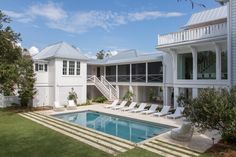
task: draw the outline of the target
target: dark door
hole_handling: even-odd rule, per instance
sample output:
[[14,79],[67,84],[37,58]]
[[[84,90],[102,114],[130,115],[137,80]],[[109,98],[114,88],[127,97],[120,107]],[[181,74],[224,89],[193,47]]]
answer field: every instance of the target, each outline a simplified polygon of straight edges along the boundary
[[100,78],[100,67],[97,67],[97,77]]

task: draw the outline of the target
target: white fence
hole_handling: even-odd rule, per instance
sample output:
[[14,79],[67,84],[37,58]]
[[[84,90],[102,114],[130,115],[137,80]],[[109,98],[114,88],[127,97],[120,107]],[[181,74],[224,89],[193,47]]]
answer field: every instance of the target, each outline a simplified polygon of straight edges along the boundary
[[19,99],[17,96],[4,96],[0,94],[0,108],[3,108],[11,106],[13,103],[16,104],[20,104]]

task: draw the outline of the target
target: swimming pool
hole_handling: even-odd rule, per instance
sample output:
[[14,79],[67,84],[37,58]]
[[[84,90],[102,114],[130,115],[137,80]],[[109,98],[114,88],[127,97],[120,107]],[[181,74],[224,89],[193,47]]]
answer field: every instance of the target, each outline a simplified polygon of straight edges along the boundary
[[69,122],[82,126],[90,128],[99,131],[128,140],[132,142],[137,143],[147,139],[158,135],[168,131],[173,127],[165,125],[160,124],[145,122],[138,120],[107,114],[98,112],[88,111],[84,111],[82,112],[78,112],[61,114],[53,115],[55,117],[63,120]]

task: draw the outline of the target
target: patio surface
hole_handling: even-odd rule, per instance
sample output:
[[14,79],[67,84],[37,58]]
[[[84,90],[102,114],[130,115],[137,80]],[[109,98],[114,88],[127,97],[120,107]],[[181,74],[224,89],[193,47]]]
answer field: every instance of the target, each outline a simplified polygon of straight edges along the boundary
[[[56,112],[52,110],[41,111],[37,111],[38,113],[46,115],[75,112],[80,111],[85,111],[87,110],[101,112],[129,118],[156,123],[173,126],[174,127],[180,127],[183,122],[182,118],[174,120],[172,119],[168,119],[165,117],[155,117],[151,115],[146,115],[139,113],[133,113],[116,110],[115,110],[104,108],[107,104],[92,104],[94,105],[83,106],[77,107],[77,110],[67,110],[59,112],[58,111]],[[201,134],[195,131],[192,140],[188,142],[182,142],[174,140],[170,138],[170,130],[169,132],[162,134],[138,143],[138,145],[143,145],[141,144],[147,143],[153,140],[157,139],[161,141],[164,141],[168,143],[183,147],[200,153],[203,153],[213,145],[212,138],[213,136],[215,139],[215,143],[216,143],[220,140],[220,136],[216,131],[208,132],[204,133],[206,134]]]

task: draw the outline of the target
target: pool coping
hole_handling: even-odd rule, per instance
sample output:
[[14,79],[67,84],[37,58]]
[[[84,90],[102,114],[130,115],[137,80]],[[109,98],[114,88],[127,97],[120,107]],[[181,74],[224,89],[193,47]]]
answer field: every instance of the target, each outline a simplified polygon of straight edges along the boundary
[[[176,119],[175,120],[164,117],[156,117],[151,115],[147,115],[138,113],[133,113],[125,111],[107,109],[107,108],[104,107],[109,104],[103,104],[95,103],[91,105],[82,106],[78,106],[76,110],[52,111],[54,110],[40,111],[35,111],[44,115],[51,115],[63,113],[70,113],[89,110],[106,114],[111,114],[115,116],[121,116],[127,118],[132,118],[136,120],[138,120],[156,123],[176,127],[180,127],[184,121],[183,120],[182,118]],[[168,143],[176,145],[180,145],[188,149],[202,153],[212,146],[212,142],[211,137],[215,136],[215,140],[216,144],[220,139],[220,137],[214,130],[212,131],[208,131],[205,133],[201,134],[196,131],[194,131],[194,135],[191,141],[186,142],[182,142],[171,139],[170,135],[171,131],[153,137],[140,142],[140,143],[136,144],[127,140],[98,131],[92,129],[92,131],[96,132],[100,134],[108,137],[111,136],[111,138],[127,142],[136,146],[142,145],[152,140],[158,139],[166,141]],[[67,123],[73,125],[78,127],[78,126],[71,123]],[[87,129],[91,130],[90,128],[84,128]],[[49,116],[53,118],[55,117],[51,116]]]

